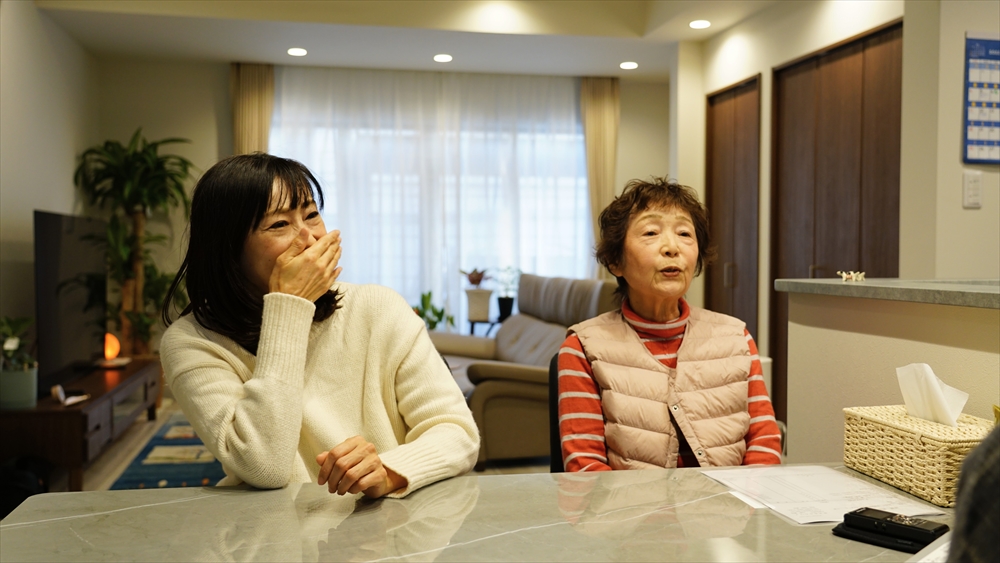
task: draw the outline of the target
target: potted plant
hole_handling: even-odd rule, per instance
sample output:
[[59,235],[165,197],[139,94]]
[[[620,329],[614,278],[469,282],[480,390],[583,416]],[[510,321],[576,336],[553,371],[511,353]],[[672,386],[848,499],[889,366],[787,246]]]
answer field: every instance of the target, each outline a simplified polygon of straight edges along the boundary
[[[171,138],[150,142],[141,136],[141,128],[135,132],[127,145],[111,140],[88,149],[82,154],[73,180],[93,205],[110,211],[106,244],[110,278],[120,290],[120,303],[109,305],[108,320],[119,327],[122,355],[149,354],[152,327],[156,324],[157,312],[174,273],[160,271],[152,260],[146,245],[165,242],[166,236],[149,234],[146,230],[146,220],[154,212],[171,210],[183,205],[186,216],[190,209],[190,202],[183,185],[191,176],[192,163],[184,157],[157,152],[162,145],[191,142],[187,139]],[[180,293],[178,307],[186,306],[186,295]]]
[[492,289],[483,289],[479,287],[481,283],[492,278],[486,275],[486,270],[480,270],[475,268],[470,271],[459,270],[466,277],[471,287],[465,290],[468,301],[468,320],[474,322],[489,321],[489,304],[492,293]]
[[446,326],[455,326],[453,315],[446,315],[443,308],[434,307],[432,303],[432,292],[422,293],[420,305],[412,307],[414,311],[425,323],[428,330],[434,330],[440,322],[444,322]]
[[37,393],[37,363],[29,351],[25,335],[32,321],[28,318],[13,318],[4,316],[0,321],[0,341],[2,341],[2,367],[0,367],[0,409],[27,409],[36,407]]
[[499,316],[498,321],[502,322],[508,318],[512,313],[514,301],[518,289],[519,279],[522,272],[514,267],[510,266],[501,270],[498,276],[497,280],[499,287],[498,303],[499,311]]

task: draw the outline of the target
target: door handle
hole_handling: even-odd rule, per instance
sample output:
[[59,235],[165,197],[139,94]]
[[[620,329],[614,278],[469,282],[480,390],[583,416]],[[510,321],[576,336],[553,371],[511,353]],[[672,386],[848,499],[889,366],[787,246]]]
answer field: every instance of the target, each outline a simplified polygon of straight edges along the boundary
[[725,288],[734,288],[734,277],[735,263],[730,262],[726,262],[724,265],[723,275],[724,279],[723,280]]

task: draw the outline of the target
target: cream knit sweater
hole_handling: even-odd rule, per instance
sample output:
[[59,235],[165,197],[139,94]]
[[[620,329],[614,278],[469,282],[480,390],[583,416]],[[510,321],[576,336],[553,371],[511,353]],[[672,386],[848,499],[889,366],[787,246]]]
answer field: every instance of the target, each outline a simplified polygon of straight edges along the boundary
[[407,479],[408,487],[390,495],[399,498],[427,484],[469,471],[478,457],[479,433],[459,388],[431,342],[421,320],[398,294],[384,286],[340,284],[333,286],[342,291],[341,308],[325,321],[313,324],[314,304],[299,297],[275,293],[265,296],[258,355],[252,355],[229,338],[201,327],[191,314],[178,319],[163,335],[160,350],[166,382],[206,447],[219,459],[228,475],[218,485],[246,483],[259,488],[280,488],[291,482],[317,481],[319,467],[314,456],[357,434],[374,444],[384,465]]

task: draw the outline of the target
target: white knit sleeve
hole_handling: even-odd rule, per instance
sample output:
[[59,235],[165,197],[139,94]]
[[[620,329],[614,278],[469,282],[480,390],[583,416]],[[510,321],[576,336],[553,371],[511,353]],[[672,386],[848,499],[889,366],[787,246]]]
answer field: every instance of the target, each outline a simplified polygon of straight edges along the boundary
[[398,302],[390,304],[391,317],[399,321],[391,324],[397,335],[395,349],[406,351],[392,376],[398,411],[407,428],[403,444],[379,455],[385,465],[407,479],[408,487],[389,496],[402,497],[425,485],[469,471],[477,460],[480,440],[478,430],[471,413],[457,384],[441,357],[434,347],[422,323],[403,300],[397,296]]
[[206,446],[220,461],[228,474],[258,488],[280,488],[288,483],[293,472],[302,421],[303,376],[310,328],[316,306],[307,300],[285,294],[270,294],[265,297],[260,340],[256,360],[243,350],[229,349],[224,344],[233,342],[211,333],[216,338],[209,338],[200,327],[190,332],[175,324],[164,335],[161,345],[161,356],[166,380],[178,402]]

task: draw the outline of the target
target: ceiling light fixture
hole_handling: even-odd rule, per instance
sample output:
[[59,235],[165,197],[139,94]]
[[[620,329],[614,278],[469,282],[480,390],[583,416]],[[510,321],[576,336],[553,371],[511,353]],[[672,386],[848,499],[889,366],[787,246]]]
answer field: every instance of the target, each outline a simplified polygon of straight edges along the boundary
[[704,29],[710,27],[711,23],[707,20],[695,20],[689,23],[689,27],[696,29]]
[[287,50],[287,54],[292,56],[299,57],[305,56],[307,54],[307,50],[303,48],[291,48]]
[[628,70],[632,70],[637,68],[638,64],[635,62],[623,62],[619,65],[621,69]]
[[444,63],[451,62],[454,58],[448,54],[438,54],[433,57],[434,62]]

